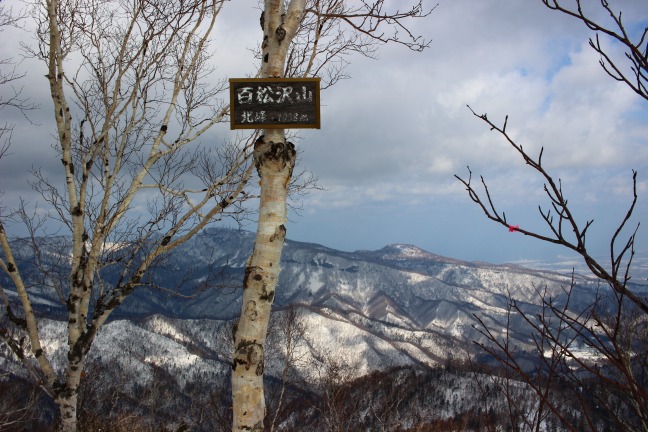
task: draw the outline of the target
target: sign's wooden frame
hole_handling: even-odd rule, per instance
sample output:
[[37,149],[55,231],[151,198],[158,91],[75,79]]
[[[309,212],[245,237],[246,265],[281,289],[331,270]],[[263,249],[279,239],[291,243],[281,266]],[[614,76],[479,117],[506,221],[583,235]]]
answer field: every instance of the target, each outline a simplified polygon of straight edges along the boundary
[[[230,129],[285,129],[320,128],[320,78],[233,78],[229,80],[230,86]],[[248,92],[247,102],[241,102],[238,91],[245,87],[256,88],[259,93]],[[258,96],[262,91],[268,96],[264,99],[272,102],[259,102]],[[304,94],[302,99],[297,92],[293,93],[296,87],[301,87]],[[274,88],[278,92],[271,93],[265,91]],[[312,91],[312,98],[305,98],[308,93]],[[290,87],[290,92],[285,90]],[[296,95],[295,99],[290,95]]]

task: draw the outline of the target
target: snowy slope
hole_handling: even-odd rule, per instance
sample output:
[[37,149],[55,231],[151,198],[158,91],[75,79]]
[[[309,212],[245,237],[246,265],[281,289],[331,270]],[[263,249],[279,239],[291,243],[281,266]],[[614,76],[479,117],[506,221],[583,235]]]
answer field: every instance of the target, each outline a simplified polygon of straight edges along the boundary
[[[329,356],[341,362],[357,364],[358,374],[395,365],[418,364],[430,365],[445,362],[448,357],[461,358],[474,348],[472,342],[483,337],[474,327],[480,318],[494,332],[504,333],[509,296],[528,312],[538,311],[539,292],[545,290],[559,305],[572,275],[531,270],[515,266],[464,262],[435,255],[411,245],[389,245],[377,251],[342,252],[313,244],[287,241],[282,260],[282,271],[275,301],[275,310],[281,310],[292,304],[298,304],[307,329],[306,340],[312,362]],[[228,362],[230,337],[224,329],[240,312],[241,285],[245,263],[253,247],[254,233],[228,229],[208,229],[185,244],[153,272],[154,279],[162,286],[192,296],[188,299],[149,289],[138,289],[114,315],[116,320],[103,329],[94,355],[119,360],[121,349],[136,350],[144,378],[147,366],[159,365],[180,370],[191,368],[196,373],[223,373],[222,366]],[[576,279],[578,296],[570,302],[576,309],[592,304],[598,285],[593,281],[579,275]],[[32,279],[38,299],[36,306],[46,315],[55,312],[55,298],[38,284],[38,274],[33,274]],[[513,320],[509,335],[521,348],[528,347],[530,340],[522,320]],[[45,248],[55,262],[65,263],[65,243],[59,239]],[[132,343],[116,341],[119,334],[128,334]],[[47,323],[46,331],[57,334],[55,323]],[[21,246],[22,256],[29,262],[29,251]]]

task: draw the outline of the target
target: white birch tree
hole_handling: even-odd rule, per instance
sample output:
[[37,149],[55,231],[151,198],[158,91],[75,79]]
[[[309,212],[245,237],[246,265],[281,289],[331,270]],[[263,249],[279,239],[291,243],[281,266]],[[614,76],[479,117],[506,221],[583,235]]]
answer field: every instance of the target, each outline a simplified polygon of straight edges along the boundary
[[[34,187],[50,207],[51,217],[70,233],[71,243],[62,249],[66,272],[62,276],[60,262],[52,264],[40,251],[39,229],[53,222],[28,213],[26,205],[0,215],[0,268],[12,282],[10,287],[0,286],[0,296],[5,305],[0,327],[0,335],[42,390],[54,400],[61,414],[57,431],[78,431],[78,389],[87,358],[98,332],[114,310],[138,287],[151,284],[149,270],[161,257],[186,241],[215,218],[238,215],[246,195],[242,192],[253,170],[250,145],[221,145],[215,157],[190,151],[189,146],[226,117],[227,107],[219,97],[224,85],[212,79],[209,39],[224,2],[220,0],[47,0],[34,4],[39,44],[30,52],[44,63],[56,127],[54,146],[60,155],[62,181],[52,180],[37,170]],[[39,330],[39,318],[34,310],[32,288],[49,287],[64,308],[67,318],[66,356],[62,368],[57,368]],[[40,277],[39,286],[31,287],[6,228],[20,219],[26,224]],[[108,268],[119,276],[107,281],[101,271]]]
[[[367,1],[321,0],[264,0],[261,18],[262,36],[260,78],[321,76],[325,88],[344,77],[345,56],[355,53],[371,56],[379,44],[390,42],[399,43],[413,50],[422,51],[428,43],[416,36],[407,27],[408,19],[425,17],[431,12],[423,7],[422,1],[390,3],[383,0]],[[260,181],[261,192],[256,243],[245,272],[242,312],[234,333],[232,385],[234,431],[263,431],[266,407],[263,384],[264,357],[266,337],[271,308],[279,275],[281,254],[286,233],[286,198],[297,154],[295,146],[287,140],[283,129],[266,129],[256,141],[254,148],[254,161]]]

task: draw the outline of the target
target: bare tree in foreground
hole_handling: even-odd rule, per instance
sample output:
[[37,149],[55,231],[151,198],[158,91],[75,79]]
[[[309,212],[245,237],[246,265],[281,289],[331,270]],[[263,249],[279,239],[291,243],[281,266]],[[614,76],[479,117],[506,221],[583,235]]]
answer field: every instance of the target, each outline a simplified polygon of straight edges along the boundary
[[290,407],[289,386],[294,384],[297,368],[303,363],[308,351],[304,337],[307,330],[303,317],[296,305],[292,304],[283,311],[274,313],[270,320],[268,334],[268,348],[266,352],[266,363],[269,357],[276,359],[279,381],[278,390],[268,399],[268,408],[270,412],[265,422],[270,424],[265,428],[270,432],[274,432],[279,425],[279,419],[283,416],[288,417]]
[[[637,172],[632,173],[632,198],[627,210],[611,236],[608,263],[600,262],[591,255],[586,244],[587,234],[594,220],[579,221],[563,192],[562,182],[547,171],[543,163],[543,149],[537,157],[532,157],[507,132],[507,117],[500,127],[486,116],[472,113],[503,137],[519,154],[525,163],[543,179],[548,206],[539,210],[546,232],[510,225],[504,212],[498,209],[484,178],[480,178],[481,190],[474,184],[470,170],[467,178],[457,177],[465,187],[470,197],[482,210],[487,217],[512,231],[569,249],[581,256],[587,267],[604,285],[593,304],[583,307],[574,306],[575,284],[564,288],[564,296],[555,299],[540,290],[541,312],[536,315],[527,312],[511,299],[509,314],[520,314],[531,330],[538,362],[532,372],[521,363],[518,350],[505,335],[503,340],[481,321],[481,331],[489,343],[481,346],[516,377],[527,383],[538,398],[537,412],[528,428],[539,431],[546,413],[551,413],[567,430],[648,430],[648,300],[644,289],[630,282],[638,224],[629,227],[637,201]],[[601,25],[588,16],[581,2],[577,0],[572,9],[555,0],[542,0],[547,7],[577,18],[596,32],[596,39],[590,39],[590,46],[601,55],[601,65],[615,80],[623,82],[647,101],[646,85],[648,77],[648,26],[634,38],[624,27],[621,13],[615,13],[606,0],[601,0],[601,6],[611,20],[610,26]],[[605,51],[599,37],[602,33],[626,46],[625,56],[631,66],[625,67]],[[582,416],[573,416],[574,412],[581,412]]]
[[[551,0],[541,0],[548,8],[578,19],[590,29],[595,32],[595,37],[589,39],[589,44],[600,56],[600,64],[609,76],[616,80],[625,84],[644,99],[648,99],[648,27],[635,33],[626,28],[621,11],[616,12],[610,4],[609,0],[600,0],[600,9],[609,19],[607,24],[596,20],[594,12],[589,9],[596,7],[594,2]],[[604,48],[600,36],[621,44],[625,49],[625,63],[619,59],[617,59]]]
[[[357,2],[337,0],[264,0],[261,22],[262,33],[260,78],[323,75],[324,86],[329,85],[342,78],[345,56],[354,53],[371,55],[378,44],[390,42],[400,43],[413,50],[421,51],[427,46],[426,42],[414,36],[407,26],[409,19],[423,17],[428,14],[420,1],[398,3],[404,9],[394,10],[383,0]],[[263,384],[265,345],[270,312],[279,275],[281,254],[286,233],[286,197],[296,159],[295,145],[287,141],[285,131],[281,129],[266,129],[254,145],[254,161],[260,181],[261,191],[257,234],[254,251],[246,267],[241,315],[234,332],[234,345],[232,383],[233,411],[233,431],[263,431],[266,406]]]
[[[0,296],[4,304],[0,336],[24,365],[32,379],[55,401],[60,413],[58,431],[77,431],[79,385],[89,351],[98,333],[113,311],[138,287],[153,284],[147,273],[162,257],[193,236],[215,218],[240,215],[246,195],[242,192],[253,169],[249,144],[219,145],[215,153],[190,151],[189,147],[226,116],[227,108],[218,98],[224,86],[211,78],[209,39],[224,2],[219,0],[145,1],[140,2],[47,0],[34,6],[40,44],[30,52],[45,63],[56,127],[55,144],[61,163],[61,180],[51,180],[38,170],[33,187],[40,193],[52,212],[47,215],[29,213],[25,205],[10,213],[0,214],[0,267],[12,282],[11,288],[0,286]],[[33,301],[34,289],[51,288],[51,297],[59,300],[67,316],[66,355],[61,369],[57,369],[48,347],[43,345]],[[31,245],[38,277],[32,279],[33,269],[24,273],[20,254],[6,229],[8,222],[24,222],[30,236],[22,242]],[[44,254],[43,242],[62,243],[60,239],[40,237],[53,220],[71,234],[70,244],[59,244],[59,254]],[[114,277],[105,279],[103,271],[110,270]]]
[[[0,61],[0,87],[2,91],[0,94],[0,113],[6,114],[7,110],[16,110],[24,115],[29,111],[36,108],[34,104],[22,96],[22,87],[17,86],[20,79],[26,76],[16,70],[16,61],[12,58],[2,58]],[[22,13],[15,12],[13,7],[7,7],[6,0],[0,0],[0,35],[8,28],[20,26],[25,17]],[[13,125],[9,122],[4,121],[0,126],[0,158],[8,152],[13,132]]]
[[[528,165],[543,177],[545,193],[550,202],[548,210],[538,209],[549,232],[543,233],[508,224],[505,213],[498,210],[485,180],[481,178],[482,193],[473,184],[470,171],[467,179],[457,177],[465,186],[471,199],[480,206],[487,217],[513,231],[567,248],[579,254],[593,274],[611,288],[603,291],[594,303],[585,308],[574,308],[570,302],[575,286],[566,287],[563,298],[555,299],[540,291],[543,312],[536,316],[525,311],[512,300],[510,313],[521,315],[532,330],[533,340],[540,363],[536,372],[528,372],[517,360],[517,348],[481,323],[481,331],[490,343],[481,345],[484,349],[528,384],[540,398],[538,409],[543,407],[551,411],[571,430],[583,430],[567,415],[570,405],[561,400],[566,388],[571,391],[586,419],[598,409],[598,420],[604,408],[612,421],[626,430],[644,430],[648,423],[648,306],[645,292],[630,284],[630,270],[635,251],[634,247],[638,223],[625,240],[619,240],[632,216],[637,199],[635,171],[632,178],[633,198],[625,215],[613,235],[610,244],[610,261],[607,267],[591,256],[586,245],[587,232],[593,221],[578,222],[574,215],[562,190],[561,182],[555,180],[542,166],[542,150],[536,160],[532,158],[506,133],[506,124],[500,127],[491,122],[484,114],[480,118],[501,135],[517,150]],[[594,417],[586,422],[591,430],[598,430],[599,424]]]

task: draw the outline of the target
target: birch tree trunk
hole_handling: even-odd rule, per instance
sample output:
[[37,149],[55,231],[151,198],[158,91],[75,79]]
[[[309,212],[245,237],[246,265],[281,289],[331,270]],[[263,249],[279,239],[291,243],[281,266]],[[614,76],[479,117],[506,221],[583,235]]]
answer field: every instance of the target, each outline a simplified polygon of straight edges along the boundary
[[[233,371],[232,375],[233,431],[263,431],[266,405],[263,385],[264,353],[269,320],[280,270],[280,261],[286,233],[285,223],[287,214],[286,205],[288,190],[296,158],[296,152],[293,143],[286,142],[284,130],[273,129],[265,131],[255,144],[254,159],[260,181],[261,188],[258,226],[254,250],[246,268],[241,316],[234,333]],[[305,0],[291,0],[286,13],[282,0],[266,0],[263,23],[264,42],[261,72],[261,77],[282,77],[288,49],[304,14]]]
[[[377,44],[397,43],[415,51],[422,51],[428,43],[411,32],[405,23],[408,19],[426,17],[432,11],[425,11],[420,1],[398,3],[399,9],[390,11],[384,0],[361,2],[337,0],[310,0],[306,9],[306,0],[265,0],[261,23],[263,30],[261,77],[305,76],[327,75],[323,80],[326,86],[332,85],[344,76],[339,65],[328,67],[331,61],[352,53],[371,56]],[[263,382],[264,357],[267,329],[280,269],[280,260],[286,233],[286,200],[296,155],[294,145],[286,141],[284,130],[265,130],[255,145],[254,157],[261,189],[259,220],[255,247],[246,269],[241,317],[234,331],[234,343],[232,385],[234,431],[260,431],[264,429],[265,405]],[[341,24],[345,25],[347,30],[340,32]]]
[[[256,248],[247,266],[242,316],[235,334],[233,389],[235,430],[262,430],[265,407],[262,378],[264,346],[285,235],[286,198],[296,157],[295,147],[286,140],[284,130],[267,130],[250,151],[252,143],[227,146],[211,158],[207,152],[193,153],[188,147],[225,118],[229,110],[220,95],[224,88],[213,79],[212,56],[209,46],[210,36],[225,0],[141,1],[48,0],[33,3],[38,47],[24,49],[46,64],[56,130],[56,147],[62,163],[63,186],[35,169],[33,186],[53,212],[40,218],[22,206],[14,212],[29,231],[39,277],[31,285],[51,288],[67,313],[67,357],[61,369],[52,363],[42,337],[23,275],[23,259],[13,254],[5,216],[0,211],[0,270],[10,278],[18,300],[11,300],[0,285],[0,297],[8,320],[0,320],[0,340],[8,345],[33,379],[60,408],[62,432],[83,428],[76,423],[79,384],[86,358],[100,329],[115,309],[138,287],[156,285],[148,271],[161,257],[188,240],[217,216],[237,217],[246,211],[244,187],[255,166],[262,184]],[[418,52],[428,45],[406,27],[405,20],[427,16],[419,0],[400,0],[395,11],[382,0],[365,1],[319,0],[306,0],[265,0],[260,77],[321,76],[326,88],[344,77],[345,54],[372,55],[377,44],[396,42]],[[65,257],[65,266],[39,259],[39,239],[48,234],[39,227],[51,220],[70,230],[72,245],[61,245],[56,256]],[[112,266],[116,280],[106,280],[102,271]]]
[[[242,192],[253,170],[251,145],[223,145],[215,158],[206,152],[190,151],[189,146],[224,119],[229,109],[221,101],[222,86],[211,84],[208,43],[224,1],[220,0],[193,0],[178,2],[143,1],[139,3],[50,0],[34,4],[33,10],[39,47],[27,52],[45,62],[56,131],[56,147],[62,163],[63,187],[34,170],[36,180],[32,186],[52,208],[52,216],[29,215],[23,204],[11,214],[25,221],[36,270],[24,266],[24,252],[14,251],[6,227],[7,216],[0,211],[0,270],[10,278],[19,301],[12,301],[1,284],[0,341],[6,343],[33,379],[58,407],[60,416],[55,430],[65,432],[85,430],[79,422],[79,387],[86,359],[98,333],[113,311],[139,286],[156,286],[149,271],[162,257],[195,235],[217,216],[236,216],[244,211],[240,205],[248,196]],[[53,348],[44,345],[31,299],[30,286],[51,288],[67,313],[66,356],[60,367],[50,359]],[[38,228],[51,219],[70,230],[70,244],[61,244],[56,254],[61,260],[41,260],[41,249],[48,233]],[[114,271],[111,278],[105,278],[107,267]],[[200,186],[187,189],[185,182]]]

